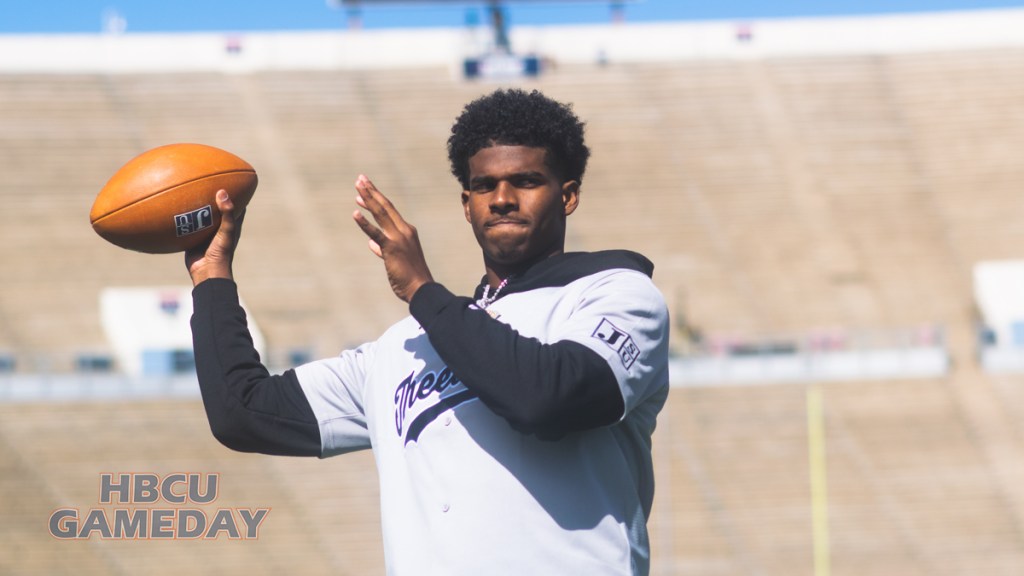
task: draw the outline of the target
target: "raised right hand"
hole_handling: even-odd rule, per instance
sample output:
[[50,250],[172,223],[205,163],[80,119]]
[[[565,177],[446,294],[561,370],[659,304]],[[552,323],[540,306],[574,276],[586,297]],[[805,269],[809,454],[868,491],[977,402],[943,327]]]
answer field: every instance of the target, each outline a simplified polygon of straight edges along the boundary
[[245,212],[244,208],[235,214],[233,202],[224,189],[216,193],[216,204],[222,216],[218,230],[210,242],[185,252],[185,263],[194,286],[209,278],[222,278],[233,279],[232,266],[234,255],[240,236]]

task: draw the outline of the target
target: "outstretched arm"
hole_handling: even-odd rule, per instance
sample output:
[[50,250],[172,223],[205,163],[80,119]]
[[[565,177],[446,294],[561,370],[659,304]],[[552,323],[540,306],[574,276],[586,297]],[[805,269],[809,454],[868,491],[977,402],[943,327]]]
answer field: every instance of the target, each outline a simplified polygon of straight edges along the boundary
[[222,191],[217,194],[217,204],[222,216],[220,227],[210,243],[186,252],[185,261],[194,285],[193,296],[194,311],[191,321],[196,368],[202,397],[213,434],[223,445],[238,451],[285,455],[319,456],[321,452],[320,434],[317,421],[293,371],[272,377],[262,364],[249,333],[245,314],[238,301],[237,288],[232,278],[232,260],[239,240],[244,210],[236,215],[228,195]]

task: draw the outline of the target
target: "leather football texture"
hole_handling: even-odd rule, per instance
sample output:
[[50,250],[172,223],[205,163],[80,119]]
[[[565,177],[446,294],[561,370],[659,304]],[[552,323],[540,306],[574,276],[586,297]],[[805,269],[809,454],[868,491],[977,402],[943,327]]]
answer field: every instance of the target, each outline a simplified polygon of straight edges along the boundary
[[215,193],[223,188],[232,199],[237,210],[246,207],[258,185],[257,172],[248,162],[229,152],[212,146],[191,143],[168,144],[151,149],[130,160],[115,173],[97,195],[90,213],[91,226],[101,237],[122,248],[147,253],[168,253],[181,252],[208,242],[218,229],[221,217],[215,201]]

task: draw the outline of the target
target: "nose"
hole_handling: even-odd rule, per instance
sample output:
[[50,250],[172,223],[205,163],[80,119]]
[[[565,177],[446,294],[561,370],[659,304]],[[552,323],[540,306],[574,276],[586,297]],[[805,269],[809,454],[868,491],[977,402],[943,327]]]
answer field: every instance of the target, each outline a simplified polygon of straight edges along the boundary
[[518,209],[518,196],[516,188],[507,182],[503,181],[498,183],[491,197],[490,207],[493,212],[500,213],[506,213],[514,211]]

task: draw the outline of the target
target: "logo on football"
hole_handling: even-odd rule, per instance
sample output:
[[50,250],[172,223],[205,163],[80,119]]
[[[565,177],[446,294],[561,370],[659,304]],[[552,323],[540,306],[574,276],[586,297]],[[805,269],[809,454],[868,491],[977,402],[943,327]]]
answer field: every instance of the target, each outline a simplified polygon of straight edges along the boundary
[[213,222],[211,204],[193,211],[174,216],[177,237],[180,237],[192,234],[211,226]]

